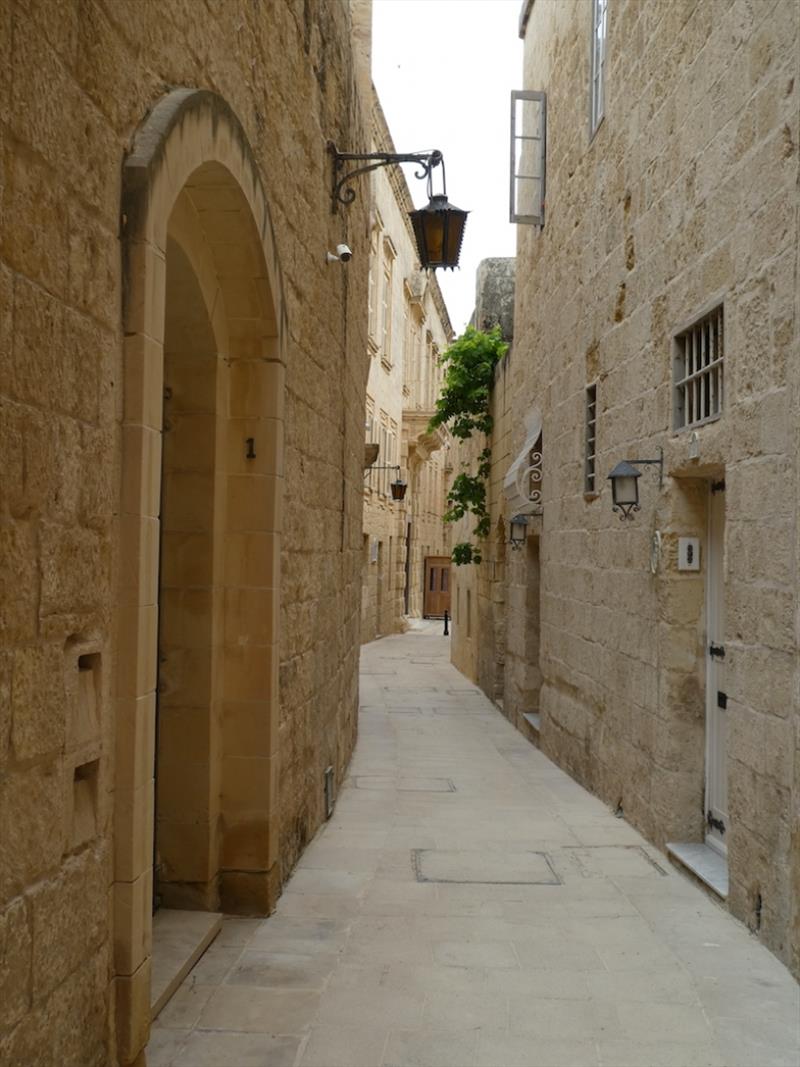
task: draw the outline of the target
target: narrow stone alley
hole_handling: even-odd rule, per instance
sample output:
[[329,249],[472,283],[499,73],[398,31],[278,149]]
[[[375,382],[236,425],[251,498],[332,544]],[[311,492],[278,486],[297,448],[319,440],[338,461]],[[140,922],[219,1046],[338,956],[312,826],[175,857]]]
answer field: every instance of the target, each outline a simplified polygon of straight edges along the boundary
[[736,921],[669,865],[663,855],[531,746],[449,662],[449,643],[430,622],[405,635],[374,642],[362,650],[360,734],[355,756],[332,818],[308,848],[270,919],[226,919],[222,932],[155,1022],[147,1055],[148,1067],[401,1067],[558,1067],[796,1067],[800,1056],[798,988],[788,971]]

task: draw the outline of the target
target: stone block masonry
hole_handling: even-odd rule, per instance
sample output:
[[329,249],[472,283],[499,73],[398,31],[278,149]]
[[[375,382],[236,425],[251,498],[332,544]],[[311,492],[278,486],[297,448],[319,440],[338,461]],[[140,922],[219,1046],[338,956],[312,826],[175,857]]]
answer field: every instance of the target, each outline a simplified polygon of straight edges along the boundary
[[[507,663],[534,627],[523,619],[522,592],[538,595],[538,648],[531,642],[524,661],[540,672],[535,700],[506,689],[504,709],[517,724],[519,710],[540,714],[540,747],[660,846],[668,842],[705,843],[708,834],[725,853],[730,883],[727,904],[796,973],[800,968],[800,862],[798,819],[800,768],[792,741],[798,725],[800,447],[797,214],[800,16],[796,4],[778,0],[758,4],[608,0],[601,122],[590,130],[591,16],[597,3],[526,4],[523,86],[547,95],[546,201],[544,227],[519,225],[513,352],[495,387],[495,457],[508,433],[512,460],[524,438],[523,418],[534,404],[542,411],[543,507],[540,529],[529,529],[537,563],[517,552],[492,574],[458,577],[463,602],[472,593],[472,633],[454,629],[455,660],[497,697],[497,681],[478,650],[499,643]],[[682,346],[705,315],[722,305],[721,409],[682,427],[679,386]],[[640,512],[625,524],[612,512],[607,474],[620,459],[654,458],[664,453],[664,485],[642,467]],[[709,577],[714,486],[725,495],[717,580]],[[724,837],[708,822],[710,782],[728,793]],[[595,390],[594,485],[587,485],[587,386]],[[679,570],[677,541],[687,536],[700,542],[700,571]],[[492,516],[498,530],[509,520],[500,471],[493,485]],[[725,658],[715,667],[707,650],[712,642],[725,648]]]
[[[196,904],[267,912],[324,815],[324,770],[341,782],[356,738],[360,608],[364,382],[367,370],[368,192],[337,215],[331,214],[328,139],[354,149],[367,144],[369,0],[276,3],[91,0],[0,0],[0,867],[0,1061],[12,1064],[133,1064],[147,1040],[154,819],[159,829],[156,886]],[[325,268],[325,250],[345,240],[355,252],[346,274]],[[159,745],[163,775],[154,787],[154,757]],[[245,438],[256,440],[252,465],[245,456]]]

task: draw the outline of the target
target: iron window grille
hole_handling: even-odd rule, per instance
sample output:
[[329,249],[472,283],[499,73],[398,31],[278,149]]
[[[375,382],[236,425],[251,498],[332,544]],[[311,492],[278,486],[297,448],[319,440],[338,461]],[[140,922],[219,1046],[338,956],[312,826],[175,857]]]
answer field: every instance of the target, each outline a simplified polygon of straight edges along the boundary
[[585,396],[585,461],[584,492],[593,495],[596,491],[596,432],[597,410],[597,385],[593,384],[586,387]]
[[719,418],[723,410],[724,392],[724,322],[723,305],[719,305],[688,328],[675,336],[673,366],[674,430],[699,426]]

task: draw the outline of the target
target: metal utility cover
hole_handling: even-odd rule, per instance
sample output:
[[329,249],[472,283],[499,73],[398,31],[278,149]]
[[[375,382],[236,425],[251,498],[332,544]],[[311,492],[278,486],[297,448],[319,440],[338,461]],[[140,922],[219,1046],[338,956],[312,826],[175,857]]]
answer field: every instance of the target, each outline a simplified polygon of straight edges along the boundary
[[450,778],[423,778],[397,777],[377,775],[360,775],[355,778],[356,787],[360,789],[389,790],[416,792],[426,792],[451,793],[457,791],[454,784]]
[[532,851],[499,853],[480,851],[417,849],[412,851],[412,861],[418,882],[480,884],[561,885],[560,880],[545,853]]

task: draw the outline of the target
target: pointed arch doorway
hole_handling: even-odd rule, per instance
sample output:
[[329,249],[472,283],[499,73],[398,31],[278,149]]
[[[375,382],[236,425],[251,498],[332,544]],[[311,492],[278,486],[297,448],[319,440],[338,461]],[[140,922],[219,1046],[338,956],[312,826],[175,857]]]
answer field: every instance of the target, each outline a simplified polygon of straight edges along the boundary
[[117,1038],[121,1063],[131,1063],[148,1039],[150,1002],[153,886],[161,906],[267,914],[277,894],[277,700],[279,577],[283,460],[284,307],[266,199],[246,137],[232,110],[214,93],[187,89],[174,91],[157,104],[140,130],[123,169],[124,375],[116,739],[114,895]]

